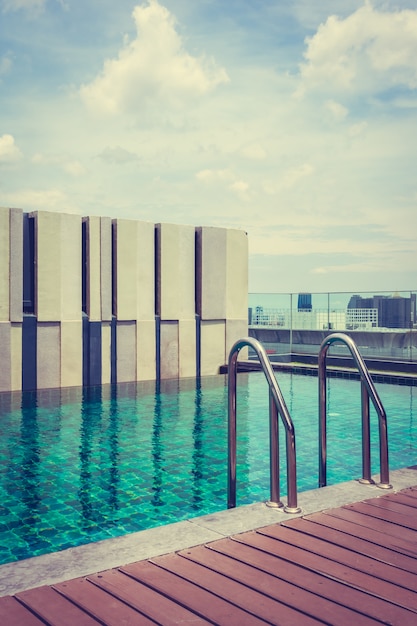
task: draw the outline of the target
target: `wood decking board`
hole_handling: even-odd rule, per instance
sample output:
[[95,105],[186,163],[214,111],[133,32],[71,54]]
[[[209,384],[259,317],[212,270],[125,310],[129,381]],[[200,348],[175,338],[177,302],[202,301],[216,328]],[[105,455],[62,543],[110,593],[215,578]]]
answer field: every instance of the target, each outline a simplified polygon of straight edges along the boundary
[[294,519],[199,546],[65,582],[33,589],[0,599],[0,626],[93,626],[97,624],[112,626],[138,625],[215,624],[233,626],[272,624],[291,626],[311,626],[318,624],[371,626],[378,623],[416,626],[417,620],[417,488],[395,493]]
[[[331,518],[332,522],[332,528],[326,524],[327,517],[323,514],[319,514],[312,519],[300,518],[282,524],[283,526],[294,529],[307,535],[321,539],[330,544],[344,548],[354,553],[370,557],[379,561],[417,575],[417,560],[387,547],[379,545],[365,538],[358,537],[358,529],[357,525],[349,534],[347,526],[342,522],[339,526],[344,530],[333,528],[335,518]],[[371,530],[372,539],[375,539],[374,534]]]

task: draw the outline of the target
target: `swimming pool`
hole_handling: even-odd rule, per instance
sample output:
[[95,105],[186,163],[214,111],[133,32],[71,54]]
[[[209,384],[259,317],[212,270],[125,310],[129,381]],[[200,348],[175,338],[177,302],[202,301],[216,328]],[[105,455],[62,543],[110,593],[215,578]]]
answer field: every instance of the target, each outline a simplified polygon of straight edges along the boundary
[[[195,380],[165,381],[158,386],[154,383],[135,383],[84,389],[66,389],[20,394],[0,393],[0,564],[121,535],[226,508],[227,444],[227,378],[222,375]],[[262,373],[242,374],[238,376],[238,442],[237,505],[269,499],[268,388]],[[328,484],[359,477],[361,473],[360,438],[360,384],[356,381],[330,378],[328,392]],[[297,441],[298,491],[316,488],[318,481],[318,441],[317,378],[292,374],[279,374],[279,383],[295,425]],[[417,437],[415,400],[416,388],[379,383],[376,387],[387,412],[390,447],[390,469],[416,464]],[[377,429],[373,427],[372,472],[379,473]],[[285,494],[285,451],[282,446],[281,456],[282,464],[281,492]],[[376,416],[371,405],[371,423],[376,426]]]

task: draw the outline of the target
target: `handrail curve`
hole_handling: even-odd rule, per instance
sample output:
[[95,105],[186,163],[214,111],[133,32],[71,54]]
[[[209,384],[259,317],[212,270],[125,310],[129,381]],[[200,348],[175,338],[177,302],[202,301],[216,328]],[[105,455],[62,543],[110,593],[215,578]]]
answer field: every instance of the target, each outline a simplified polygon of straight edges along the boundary
[[370,397],[378,415],[379,433],[380,475],[380,483],[376,486],[386,489],[393,488],[389,481],[388,446],[387,421],[386,412],[379,397],[367,367],[353,339],[344,333],[332,333],[325,338],[320,347],[318,358],[319,400],[319,488],[327,485],[327,412],[326,359],[329,346],[336,342],[344,343],[348,348],[358,368],[361,381],[362,425],[362,477],[359,481],[365,484],[375,484],[371,477],[370,444],[369,399]]
[[239,352],[243,347],[250,346],[257,354],[269,386],[270,441],[270,500],[267,505],[277,507],[282,507],[279,496],[279,457],[278,434],[278,415],[280,416],[286,431],[287,488],[287,505],[283,510],[288,513],[297,513],[301,511],[297,504],[296,463],[295,431],[294,426],[267,354],[261,343],[254,338],[246,337],[235,342],[230,351],[228,362],[228,508],[234,508],[236,504],[236,449],[237,445],[236,428],[237,361]]

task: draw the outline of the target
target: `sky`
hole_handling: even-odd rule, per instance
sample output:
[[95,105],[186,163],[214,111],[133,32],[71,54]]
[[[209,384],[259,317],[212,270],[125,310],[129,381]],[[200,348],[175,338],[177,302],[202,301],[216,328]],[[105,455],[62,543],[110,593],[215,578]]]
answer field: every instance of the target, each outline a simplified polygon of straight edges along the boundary
[[320,0],[227,0],[0,0],[0,205],[29,211],[43,210],[192,225],[237,228],[248,232],[250,292],[365,292],[417,290],[417,0]]

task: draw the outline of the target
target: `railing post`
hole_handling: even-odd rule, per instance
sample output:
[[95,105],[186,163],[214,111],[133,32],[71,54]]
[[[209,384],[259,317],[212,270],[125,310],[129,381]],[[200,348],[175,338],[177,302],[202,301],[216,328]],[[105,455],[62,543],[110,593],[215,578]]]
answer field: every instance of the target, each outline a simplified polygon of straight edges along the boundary
[[328,346],[327,345],[319,352],[318,363],[319,404],[319,488],[323,487],[327,485],[327,390],[326,367],[326,358]]
[[378,395],[364,360],[360,354],[356,345],[352,338],[342,333],[334,333],[325,338],[320,347],[318,360],[319,378],[319,444],[320,448],[319,459],[319,487],[326,486],[326,415],[327,411],[326,402],[326,353],[331,344],[339,341],[347,346],[359,370],[361,382],[362,412],[362,463],[363,475],[360,482],[368,484],[373,483],[371,476],[370,449],[369,404],[370,396],[378,416],[379,428],[380,474],[380,482],[377,486],[384,489],[393,488],[389,482],[388,445],[386,413]]
[[238,351],[230,354],[228,369],[228,502],[227,504],[228,508],[235,508],[236,504],[236,450],[237,444],[236,415],[237,366]]
[[280,489],[279,474],[280,470],[279,465],[279,441],[278,418],[278,412],[271,390],[269,390],[269,423],[270,445],[270,500],[266,502],[267,506],[278,508],[284,506],[280,500]]
[[245,338],[236,342],[230,351],[228,363],[228,508],[236,507],[236,398],[237,376],[237,361],[239,350],[246,345],[251,347],[256,351],[269,385],[270,429],[270,501],[266,502],[270,506],[280,507],[282,504],[279,499],[279,458],[278,435],[278,413],[286,430],[286,435],[288,503],[283,511],[294,514],[302,511],[297,505],[296,462],[295,433],[293,424],[280,389],[275,377],[271,364],[263,347],[257,340],[250,338]]
[[369,394],[366,386],[363,380],[361,380],[361,396],[362,418],[362,478],[358,481],[363,484],[375,484],[371,477],[370,443],[370,422],[369,399]]

